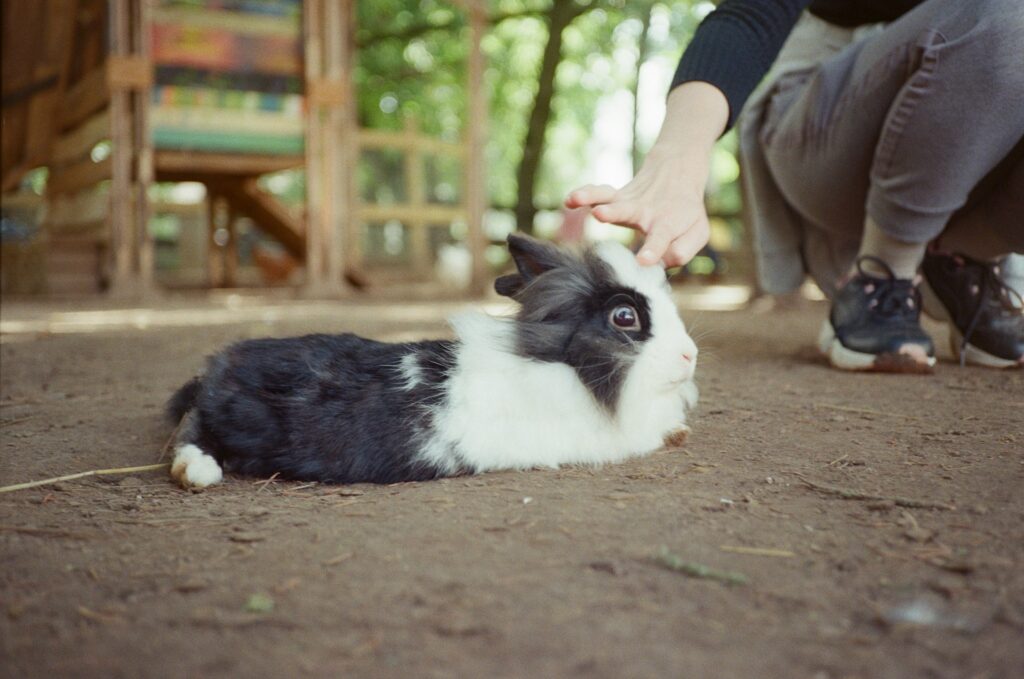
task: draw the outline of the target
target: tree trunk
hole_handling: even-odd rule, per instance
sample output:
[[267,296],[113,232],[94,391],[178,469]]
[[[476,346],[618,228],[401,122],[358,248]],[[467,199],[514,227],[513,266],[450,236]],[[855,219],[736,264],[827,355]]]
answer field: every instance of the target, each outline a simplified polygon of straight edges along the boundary
[[545,49],[538,78],[538,89],[533,108],[530,115],[527,133],[523,146],[523,154],[517,173],[517,201],[515,211],[518,230],[525,233],[533,233],[533,223],[537,210],[533,201],[536,176],[544,150],[545,134],[551,115],[551,106],[554,93],[554,82],[557,68],[562,58],[561,51],[563,30],[585,9],[578,6],[571,0],[555,0],[548,14],[549,37]]
[[641,153],[639,147],[639,99],[638,99],[641,69],[649,54],[648,37],[652,14],[654,10],[653,4],[643,14],[641,18],[642,24],[642,29],[638,39],[638,46],[635,76],[632,89],[633,101],[633,120],[631,146],[632,174],[635,176],[639,169],[642,161]]

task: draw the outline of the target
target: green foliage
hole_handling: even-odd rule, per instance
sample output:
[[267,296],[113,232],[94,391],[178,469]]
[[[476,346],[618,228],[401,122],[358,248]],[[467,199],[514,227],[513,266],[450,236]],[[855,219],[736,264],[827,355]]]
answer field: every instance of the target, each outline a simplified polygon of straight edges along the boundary
[[[611,0],[576,0],[580,14],[563,33],[562,60],[556,73],[556,90],[534,202],[541,208],[559,204],[567,191],[580,183],[586,170],[581,161],[602,141],[594,138],[594,124],[602,100],[627,97],[634,87],[641,36],[645,36],[644,63],[656,65],[663,83],[644,82],[645,87],[667,88],[667,78],[702,17],[711,9],[711,3],[694,0],[666,2]],[[468,19],[462,7],[442,0],[363,0],[359,1],[356,40],[359,50],[355,73],[359,124],[371,128],[400,129],[411,116],[426,134],[452,140],[460,139],[466,124],[466,79]],[[489,94],[488,145],[486,151],[488,190],[492,204],[512,208],[516,199],[516,170],[522,157],[527,122],[534,103],[540,60],[548,38],[546,13],[551,9],[551,0],[489,0],[488,9],[491,24],[481,46],[489,64],[484,80]],[[732,214],[738,210],[733,142],[722,147],[713,164],[712,209]],[[366,199],[393,200],[400,187],[382,188],[389,176],[394,184],[401,165],[393,159],[363,156],[359,173],[360,194]],[[450,179],[445,195],[458,194],[457,169],[449,167],[442,174]],[[637,142],[641,153],[654,141],[649,130]]]

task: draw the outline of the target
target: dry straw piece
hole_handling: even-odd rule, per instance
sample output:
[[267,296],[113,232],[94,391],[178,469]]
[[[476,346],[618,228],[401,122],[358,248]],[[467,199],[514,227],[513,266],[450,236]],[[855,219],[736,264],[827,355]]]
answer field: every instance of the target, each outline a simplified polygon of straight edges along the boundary
[[4,493],[52,484],[86,477],[103,475],[126,474],[164,469],[170,467],[170,463],[160,463],[148,465],[129,467],[93,470],[36,481],[28,482],[0,487],[0,493]]

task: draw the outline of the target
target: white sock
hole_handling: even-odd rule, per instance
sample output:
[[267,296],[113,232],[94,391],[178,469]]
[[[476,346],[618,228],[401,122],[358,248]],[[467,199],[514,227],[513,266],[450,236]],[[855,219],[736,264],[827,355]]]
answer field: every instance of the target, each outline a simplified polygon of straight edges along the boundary
[[[858,256],[874,256],[887,264],[897,278],[906,279],[913,279],[923,258],[927,243],[910,243],[898,240],[884,233],[872,217],[867,217]],[[873,274],[884,275],[884,270],[867,260],[862,268],[869,273]]]
[[1018,253],[1010,253],[993,259],[998,265],[1000,278],[1012,289],[1020,296],[1009,295],[1012,304],[1018,307],[1022,306],[1020,297],[1024,296],[1024,254]]

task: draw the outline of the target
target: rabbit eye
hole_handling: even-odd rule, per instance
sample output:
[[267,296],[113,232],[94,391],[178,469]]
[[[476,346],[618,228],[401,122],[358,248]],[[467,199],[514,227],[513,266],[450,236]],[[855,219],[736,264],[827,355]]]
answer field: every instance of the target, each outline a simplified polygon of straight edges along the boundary
[[631,331],[640,330],[640,324],[637,312],[634,307],[627,305],[618,305],[610,312],[609,319],[612,325],[619,329]]

